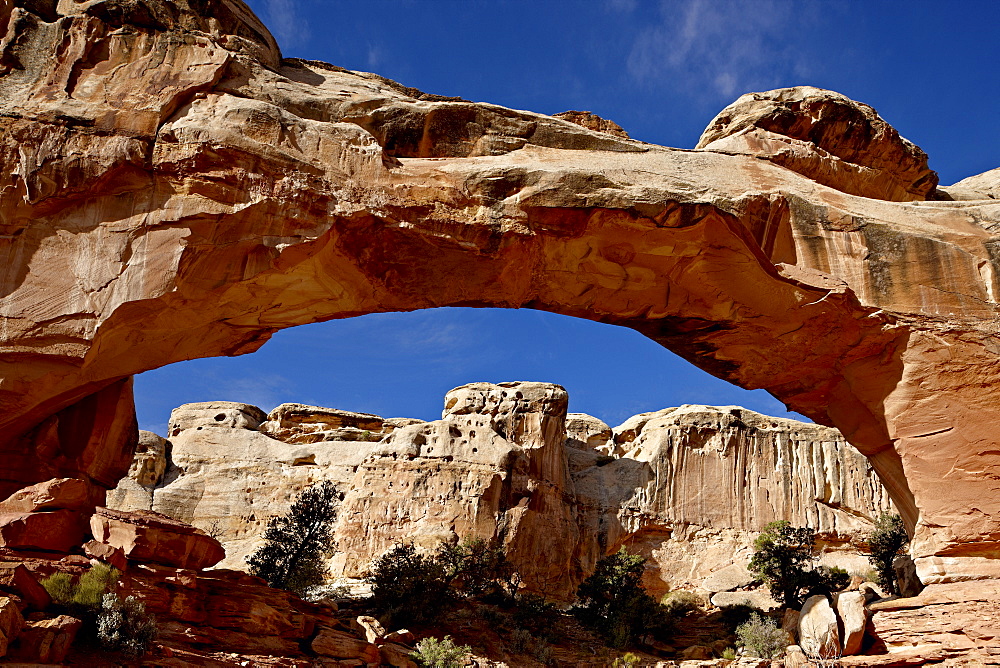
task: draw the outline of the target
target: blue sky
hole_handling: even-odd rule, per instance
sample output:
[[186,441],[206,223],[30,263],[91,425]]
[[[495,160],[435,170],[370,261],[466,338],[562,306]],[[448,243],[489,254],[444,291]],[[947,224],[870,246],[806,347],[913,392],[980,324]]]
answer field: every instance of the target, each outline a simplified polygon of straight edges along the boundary
[[[636,139],[690,149],[714,114],[744,92],[804,84],[833,89],[871,105],[903,134],[926,150],[944,185],[1000,165],[1000,1],[974,2],[759,0],[494,0],[250,0],[249,4],[272,30],[286,56],[322,60],[352,69],[375,72],[425,91],[546,113],[585,109],[616,121]],[[773,415],[786,415],[783,405],[762,391],[747,392],[711,377],[630,330],[539,312],[460,309],[442,309],[412,313],[382,314],[285,330],[253,355],[183,362],[137,376],[136,389],[140,427],[163,433],[170,409],[182,403],[217,399],[253,403],[267,410],[282,402],[294,401],[395,416],[438,418],[444,392],[472,381],[539,380],[561,383],[570,391],[571,411],[589,412],[615,425],[632,414],[685,403],[738,404]]]

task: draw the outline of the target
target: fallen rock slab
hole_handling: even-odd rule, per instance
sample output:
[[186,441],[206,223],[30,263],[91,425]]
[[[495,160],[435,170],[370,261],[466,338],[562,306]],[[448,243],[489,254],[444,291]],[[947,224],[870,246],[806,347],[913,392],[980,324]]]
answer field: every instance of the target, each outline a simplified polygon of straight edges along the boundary
[[8,597],[0,597],[0,657],[6,656],[10,646],[16,639],[24,623],[21,613],[14,601]]
[[314,652],[319,655],[334,658],[359,658],[367,662],[377,663],[380,658],[379,648],[375,645],[343,631],[339,631],[322,625],[319,632],[312,642],[311,647]]
[[29,512],[14,514],[0,515],[0,546],[20,550],[39,550],[63,553],[68,553],[82,543],[86,524],[84,517],[79,512],[71,510],[58,510],[50,512]]
[[9,655],[11,659],[28,663],[58,664],[64,661],[82,625],[82,620],[66,615],[61,615],[54,618],[28,619]]
[[840,633],[842,641],[842,655],[849,656],[860,653],[868,619],[868,614],[865,604],[865,596],[860,592],[841,592],[834,595],[834,605],[840,624]]
[[42,611],[52,602],[48,593],[28,570],[21,564],[5,562],[0,564],[0,592],[16,595],[30,611]]
[[749,571],[744,564],[735,563],[710,574],[702,583],[702,588],[712,593],[721,592],[726,592],[747,587],[757,581],[758,577]]
[[154,563],[186,569],[201,570],[215,565],[225,557],[225,551],[219,542],[200,529],[152,511],[133,511],[129,512],[98,508],[92,517],[90,524],[95,540],[122,550],[128,560],[143,563]]
[[95,507],[104,502],[104,490],[97,487],[84,480],[73,478],[58,478],[43,482],[21,489],[0,502],[0,514],[10,514],[57,510],[64,509],[91,513]]
[[807,599],[800,612],[799,627],[799,645],[808,656],[823,659],[839,656],[841,650],[839,637],[837,617],[825,596],[817,595]]

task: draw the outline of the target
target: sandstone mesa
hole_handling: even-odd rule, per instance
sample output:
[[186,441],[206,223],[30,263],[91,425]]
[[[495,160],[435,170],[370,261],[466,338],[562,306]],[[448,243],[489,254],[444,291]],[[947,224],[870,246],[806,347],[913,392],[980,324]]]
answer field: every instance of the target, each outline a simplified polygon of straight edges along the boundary
[[569,120],[426,94],[374,75],[283,57],[265,27],[238,0],[19,0],[0,8],[0,161],[0,496],[50,478],[82,478],[111,489],[129,468],[136,435],[131,375],[187,358],[253,352],[281,327],[377,312],[455,305],[535,308],[631,327],[713,373],[746,388],[766,388],[791,408],[838,430],[869,460],[914,534],[911,550],[924,583],[1000,576],[1000,455],[995,428],[1000,412],[994,393],[998,380],[996,223],[1000,222],[997,169],[941,189],[923,154],[868,107],[828,91],[804,87],[744,96],[713,120],[695,151],[637,143],[582,115]]

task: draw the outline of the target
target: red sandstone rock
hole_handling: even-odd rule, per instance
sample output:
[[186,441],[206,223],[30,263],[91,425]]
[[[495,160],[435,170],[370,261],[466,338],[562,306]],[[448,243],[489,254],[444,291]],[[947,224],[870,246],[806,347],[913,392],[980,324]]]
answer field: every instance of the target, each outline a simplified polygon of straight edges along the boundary
[[0,657],[6,656],[12,643],[15,641],[24,623],[23,618],[16,604],[11,598],[0,596]]
[[[786,89],[750,96],[713,123],[701,151],[677,151],[635,142],[546,116],[424,94],[379,77],[282,57],[272,37],[240,3],[178,0],[171,11],[147,10],[144,3],[41,3],[5,5],[0,109],[0,253],[10,261],[0,283],[0,495],[52,477],[86,477],[110,489],[127,469],[136,437],[130,375],[178,360],[255,351],[278,328],[366,313],[457,305],[531,307],[631,327],[740,386],[767,389],[791,408],[838,429],[872,462],[911,529],[918,574],[938,582],[1000,573],[1000,450],[994,430],[1000,407],[990,389],[1000,384],[995,332],[1000,284],[992,230],[1000,219],[996,200],[927,201],[936,180],[919,151],[864,105],[816,89]],[[969,181],[967,191],[989,195],[994,175]],[[735,149],[710,145],[747,140]]]
[[44,610],[51,602],[50,596],[31,573],[21,564],[0,562],[0,592],[16,595],[26,605],[29,610],[36,611]]
[[15,549],[34,549],[66,553],[80,545],[85,532],[86,520],[80,513],[70,510],[59,510],[50,512],[24,513],[0,515],[0,546]]
[[417,668],[417,663],[412,659],[413,649],[396,643],[386,643],[379,646],[380,658],[380,663],[398,668]]
[[91,530],[96,540],[122,550],[129,560],[142,563],[157,563],[180,568],[201,569],[214,565],[224,558],[225,553],[218,541],[199,529],[152,511],[138,511],[126,512],[100,508],[91,518]]
[[29,619],[26,623],[9,655],[11,659],[28,663],[57,664],[64,661],[82,624],[81,620],[64,614],[53,618]]
[[85,512],[90,512],[100,503],[104,502],[104,490],[99,490],[87,481],[71,478],[54,479],[21,489],[0,503],[0,514],[23,513],[64,509]]
[[85,554],[89,557],[103,562],[121,571],[125,570],[127,566],[127,559],[123,549],[115,547],[103,542],[92,540],[85,543],[82,547]]
[[334,658],[360,658],[366,662],[377,663],[380,659],[379,649],[376,645],[342,631],[337,630],[321,625],[319,632],[311,644],[311,649],[317,654]]

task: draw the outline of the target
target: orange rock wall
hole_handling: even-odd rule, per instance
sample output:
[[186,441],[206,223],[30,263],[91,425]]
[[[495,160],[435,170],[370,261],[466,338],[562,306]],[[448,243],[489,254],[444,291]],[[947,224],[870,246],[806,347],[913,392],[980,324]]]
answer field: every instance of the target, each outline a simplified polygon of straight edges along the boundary
[[747,388],[766,388],[793,409],[840,430],[873,464],[915,534],[913,553],[948,578],[1000,573],[1000,509],[997,380],[995,224],[1000,218],[992,173],[940,190],[920,153],[865,106],[815,88],[779,91],[741,100],[715,120],[699,151],[663,148],[585,128],[562,119],[425,94],[370,74],[282,57],[266,30],[239,0],[52,3],[17,1],[0,8],[0,156],[0,494],[54,476],[84,475],[108,487],[127,469],[126,442],[135,437],[126,379],[141,371],[190,358],[252,352],[279,328],[373,312],[456,305],[536,308],[631,327],[717,375]]

